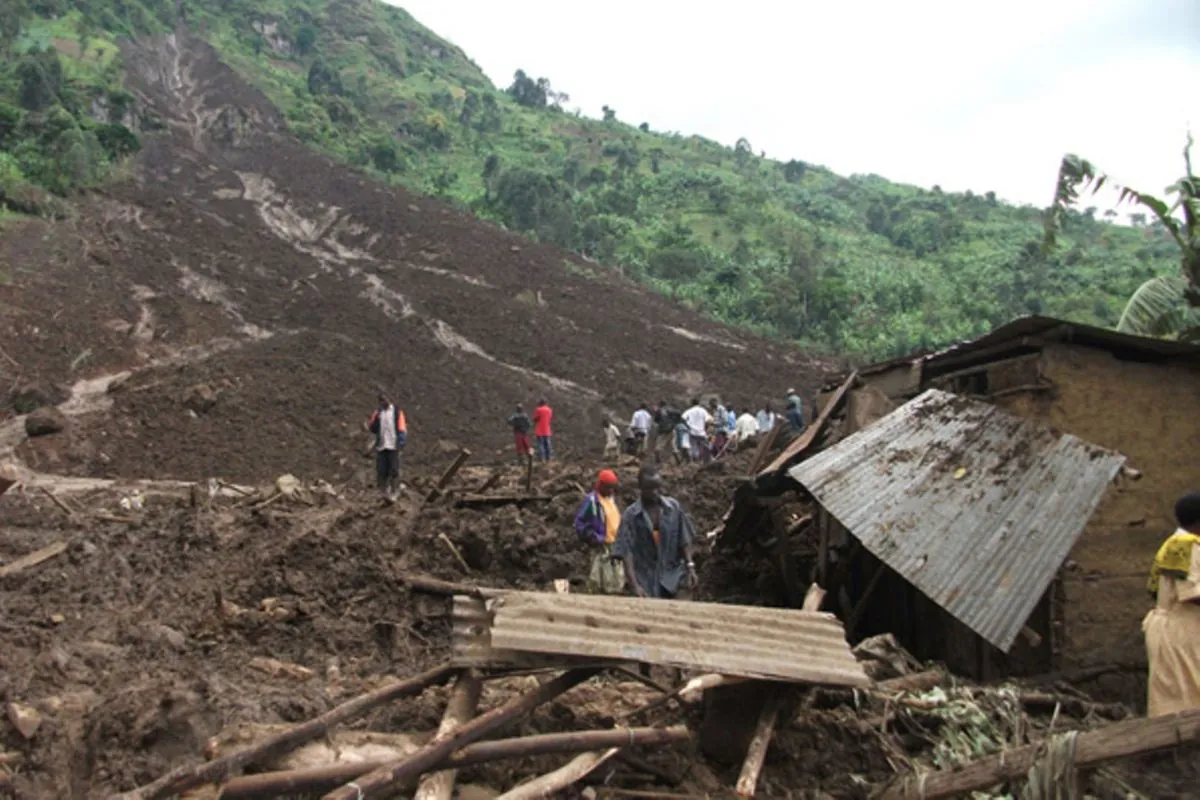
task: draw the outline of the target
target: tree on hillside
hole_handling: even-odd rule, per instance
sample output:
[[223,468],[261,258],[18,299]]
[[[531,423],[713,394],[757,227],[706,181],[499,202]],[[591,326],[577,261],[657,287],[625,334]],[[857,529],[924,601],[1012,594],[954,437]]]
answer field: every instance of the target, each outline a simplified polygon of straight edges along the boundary
[[[1190,134],[1183,151],[1186,174],[1167,189],[1165,194],[1177,196],[1171,205],[1159,198],[1117,183],[1086,160],[1071,154],[1064,156],[1060,166],[1053,202],[1045,214],[1043,249],[1048,251],[1055,246],[1070,207],[1078,201],[1081,191],[1090,191],[1094,194],[1107,183],[1119,191],[1118,203],[1129,201],[1148,209],[1179,247],[1181,268],[1180,275],[1155,277],[1144,282],[1128,301],[1117,325],[1118,330],[1141,335],[1182,338],[1200,341],[1200,180],[1193,172],[1189,154],[1193,141]],[[1179,212],[1183,220],[1174,215]]]
[[311,64],[307,80],[309,92],[315,96],[326,94],[340,95],[344,91],[338,72],[330,67],[323,58],[319,57]]
[[608,122],[616,121],[616,110],[606,105],[602,106],[603,121]]
[[788,161],[784,166],[784,179],[790,183],[796,183],[802,180],[807,170],[807,165],[805,162],[793,159]]
[[56,52],[48,47],[42,51],[32,50],[21,58],[16,70],[16,74],[19,81],[18,99],[22,107],[31,111],[41,111],[50,107],[56,103],[63,86],[63,67]]
[[542,77],[535,80],[526,74],[521,68],[515,72],[513,82],[505,91],[520,105],[531,108],[545,108],[551,100],[555,100],[559,97],[551,88],[549,79]]

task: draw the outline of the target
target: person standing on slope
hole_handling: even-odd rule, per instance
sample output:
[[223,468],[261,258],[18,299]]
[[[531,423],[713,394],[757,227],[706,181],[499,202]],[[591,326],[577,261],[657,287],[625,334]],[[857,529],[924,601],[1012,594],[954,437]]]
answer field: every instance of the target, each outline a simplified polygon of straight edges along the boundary
[[515,447],[519,464],[532,459],[533,455],[533,449],[530,438],[530,433],[532,426],[532,422],[528,414],[524,412],[522,404],[517,404],[514,413],[507,419],[508,425],[513,429]]
[[630,431],[635,441],[637,455],[645,455],[647,439],[653,426],[653,417],[649,411],[646,403],[642,403],[634,413],[631,420]]
[[377,407],[363,427],[375,435],[377,485],[387,501],[394,501],[399,489],[399,452],[406,444],[406,419],[403,410],[397,409],[385,394],[379,393]]
[[616,458],[620,456],[622,443],[621,433],[618,427],[609,419],[605,418],[602,422],[605,437],[605,441],[603,455],[604,458]]
[[552,424],[553,412],[546,399],[542,398],[533,413],[532,418],[538,457],[541,462],[549,462],[552,457]]
[[739,447],[743,444],[754,439],[759,433],[758,422],[754,416],[747,410],[737,417],[732,435],[732,439],[735,447]]
[[756,421],[759,435],[764,435],[773,430],[778,421],[777,416],[771,407],[771,405],[768,401],[756,415]]
[[687,515],[676,500],[662,494],[662,479],[657,465],[644,465],[638,475],[640,498],[623,513],[611,554],[614,559],[620,559],[624,564],[626,580],[630,591],[634,596],[648,598],[675,599],[683,589],[694,590],[698,583],[693,556],[694,529]]
[[691,461],[709,461],[705,456],[708,449],[707,426],[713,422],[712,415],[704,408],[699,399],[694,399],[692,405],[683,414],[683,420],[686,424]]
[[612,546],[616,539],[621,521],[621,514],[616,501],[615,492],[619,479],[613,470],[605,469],[599,472],[593,491],[586,495],[575,517],[574,524],[577,535],[587,545],[599,548],[599,552],[593,557],[587,583],[587,592],[594,594],[621,594],[624,590],[626,581],[622,566],[612,555]]

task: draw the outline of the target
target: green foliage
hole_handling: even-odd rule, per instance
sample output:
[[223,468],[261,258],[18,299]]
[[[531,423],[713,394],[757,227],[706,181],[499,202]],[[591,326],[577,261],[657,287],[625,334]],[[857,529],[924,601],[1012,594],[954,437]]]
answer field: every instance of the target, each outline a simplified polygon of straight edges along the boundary
[[[1079,201],[1081,192],[1098,192],[1106,183],[1118,190],[1118,203],[1131,202],[1143,206],[1153,214],[1157,225],[1177,244],[1181,266],[1180,274],[1176,276],[1154,276],[1140,285],[1130,298],[1118,322],[1118,330],[1147,336],[1176,337],[1191,340],[1200,339],[1200,181],[1193,173],[1190,156],[1193,140],[1189,133],[1183,152],[1185,175],[1167,189],[1166,194],[1177,198],[1171,205],[1161,199],[1117,183],[1086,160],[1071,154],[1064,156],[1059,171],[1054,199],[1045,216],[1043,250],[1049,252],[1056,246],[1070,207]],[[1131,214],[1130,219],[1137,228],[1145,228],[1147,223],[1145,214]]]

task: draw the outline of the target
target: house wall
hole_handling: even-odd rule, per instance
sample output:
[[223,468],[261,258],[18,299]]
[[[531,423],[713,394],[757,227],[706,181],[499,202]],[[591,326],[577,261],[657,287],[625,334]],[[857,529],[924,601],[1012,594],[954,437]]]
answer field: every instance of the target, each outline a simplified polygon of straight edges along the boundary
[[1039,372],[1056,386],[1053,393],[1022,393],[996,398],[996,405],[1126,455],[1127,465],[1143,473],[1139,481],[1120,478],[1106,494],[1072,552],[1063,576],[1064,626],[1061,657],[1064,668],[1145,660],[1141,621],[1151,604],[1145,589],[1148,568],[1161,541],[1174,530],[1173,507],[1180,494],[1200,488],[1200,368],[1120,361],[1106,351],[1068,344],[1050,344],[1044,349]]

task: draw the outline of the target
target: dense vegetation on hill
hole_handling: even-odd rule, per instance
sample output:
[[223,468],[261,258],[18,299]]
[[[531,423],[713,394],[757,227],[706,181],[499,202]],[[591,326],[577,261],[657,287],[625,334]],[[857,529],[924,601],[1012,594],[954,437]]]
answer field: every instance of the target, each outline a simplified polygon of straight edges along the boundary
[[0,78],[0,192],[27,181],[60,193],[92,183],[138,144],[132,132],[150,127],[121,88],[116,38],[169,29],[182,11],[190,29],[214,43],[224,59],[272,98],[298,138],[383,180],[400,182],[537,238],[588,255],[720,319],[858,358],[882,357],[972,336],[1018,315],[1037,312],[1111,326],[1131,292],[1148,277],[1178,272],[1178,250],[1157,224],[1112,225],[1089,210],[1067,212],[1058,248],[1048,257],[1040,251],[1041,210],[1004,205],[990,192],[956,194],[895,184],[875,175],[842,177],[816,165],[765,159],[744,139],[730,147],[696,136],[657,132],[619,120],[619,109],[606,108],[601,121],[562,110],[570,101],[545,80],[519,73],[506,91],[495,87],[465,55],[395,7],[368,0],[80,0],[0,0],[0,13],[14,8],[23,25],[6,24],[0,43],[8,52]]

